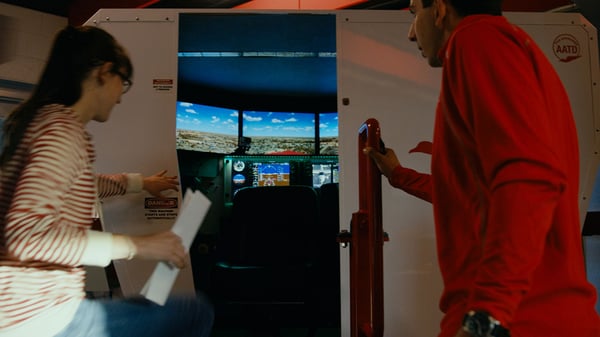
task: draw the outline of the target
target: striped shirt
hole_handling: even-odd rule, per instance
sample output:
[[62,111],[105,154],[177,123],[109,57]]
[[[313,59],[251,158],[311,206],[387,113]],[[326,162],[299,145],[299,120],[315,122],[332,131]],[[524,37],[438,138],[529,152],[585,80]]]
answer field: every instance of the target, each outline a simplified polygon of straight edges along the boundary
[[[95,153],[90,135],[73,111],[61,105],[48,105],[39,110],[37,115],[28,127],[15,153],[0,172],[0,226],[2,235],[0,239],[0,336],[52,336],[69,323],[84,293],[85,274],[81,265],[106,266],[110,261],[112,245],[112,234],[90,231],[97,198],[96,181],[92,166],[95,159]],[[126,175],[99,175],[97,180],[104,197],[126,193],[127,187]]]

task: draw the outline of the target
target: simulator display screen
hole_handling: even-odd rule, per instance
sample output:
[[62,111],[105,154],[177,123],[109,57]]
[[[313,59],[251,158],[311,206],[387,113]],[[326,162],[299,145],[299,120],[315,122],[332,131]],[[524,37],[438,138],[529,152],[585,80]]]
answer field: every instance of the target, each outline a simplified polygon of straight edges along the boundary
[[319,155],[338,155],[338,151],[339,143],[338,138],[339,134],[338,121],[338,112],[332,113],[319,113]]
[[233,153],[238,146],[238,111],[236,110],[178,101],[177,103],[176,118],[176,149],[213,153],[226,154]]
[[310,113],[247,111],[243,112],[243,136],[250,139],[250,146],[246,154],[255,155],[309,155],[315,153],[315,113]]
[[339,182],[339,166],[336,162],[336,164],[326,163],[328,164],[312,164],[312,169],[313,187],[319,187],[324,184],[329,183],[335,183]]
[[285,186],[290,185],[290,164],[285,162],[266,162],[255,162],[239,160],[234,160],[232,164],[232,182],[234,186],[234,189],[247,186]]
[[319,189],[324,183],[339,182],[339,165],[338,156],[242,156],[233,155],[224,157],[224,191],[225,203],[231,202],[236,191],[242,188],[252,186],[274,186],[297,185],[312,186]]
[[256,164],[256,168],[257,186],[286,186],[290,185],[290,167],[289,163],[276,163],[262,164],[258,163],[260,164]]

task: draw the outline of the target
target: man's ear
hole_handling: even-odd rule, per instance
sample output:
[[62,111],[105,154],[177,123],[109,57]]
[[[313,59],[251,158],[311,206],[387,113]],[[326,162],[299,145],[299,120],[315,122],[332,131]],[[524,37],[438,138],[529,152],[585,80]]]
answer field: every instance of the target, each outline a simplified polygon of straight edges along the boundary
[[449,0],[434,0],[433,4],[434,18],[434,22],[436,27],[441,28],[448,13],[448,7],[447,1]]

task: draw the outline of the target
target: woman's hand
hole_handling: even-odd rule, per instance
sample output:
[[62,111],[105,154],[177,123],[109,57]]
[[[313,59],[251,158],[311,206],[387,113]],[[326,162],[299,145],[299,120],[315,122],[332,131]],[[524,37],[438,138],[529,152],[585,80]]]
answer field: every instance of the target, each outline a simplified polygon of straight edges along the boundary
[[180,269],[185,267],[185,258],[187,254],[185,250],[180,237],[171,231],[167,231],[143,236],[134,236],[130,237],[136,249],[135,258],[159,261],[163,261],[172,264]]
[[167,190],[179,191],[179,181],[177,176],[166,176],[167,170],[163,170],[153,175],[143,178],[143,189],[155,197],[164,198],[163,192]]

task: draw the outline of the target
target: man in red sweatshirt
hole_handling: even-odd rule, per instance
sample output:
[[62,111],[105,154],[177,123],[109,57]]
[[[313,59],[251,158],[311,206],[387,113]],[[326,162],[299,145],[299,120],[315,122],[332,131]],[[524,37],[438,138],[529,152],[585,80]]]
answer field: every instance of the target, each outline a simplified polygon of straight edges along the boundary
[[412,0],[409,8],[415,17],[409,32],[409,40],[416,42],[431,66],[442,67],[442,86],[436,113],[432,151],[431,174],[423,174],[401,166],[391,148],[384,155],[369,148],[365,149],[391,184],[433,204],[439,263],[444,283],[440,306],[444,314],[439,337],[498,337],[502,336],[525,337],[600,337],[600,320],[595,310],[596,290],[586,279],[578,208],[579,163],[576,128],[566,91],[552,66],[531,38],[501,15],[501,0]]

